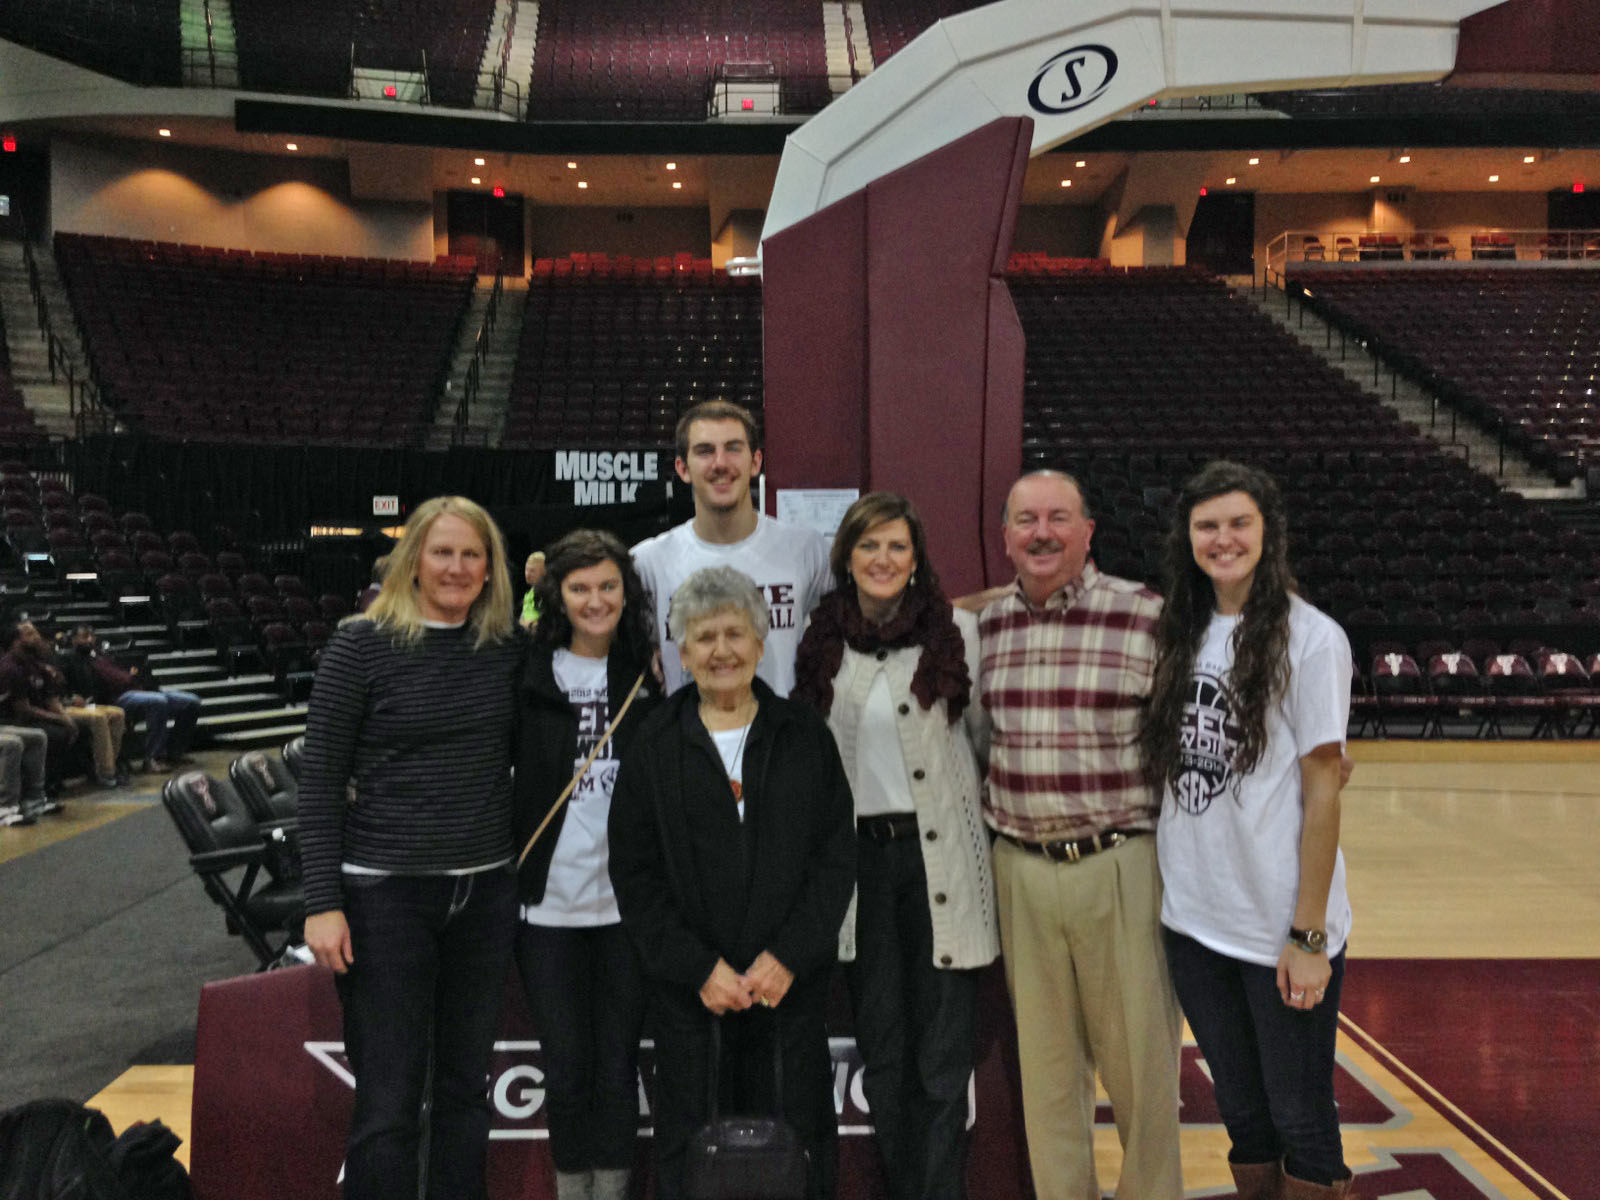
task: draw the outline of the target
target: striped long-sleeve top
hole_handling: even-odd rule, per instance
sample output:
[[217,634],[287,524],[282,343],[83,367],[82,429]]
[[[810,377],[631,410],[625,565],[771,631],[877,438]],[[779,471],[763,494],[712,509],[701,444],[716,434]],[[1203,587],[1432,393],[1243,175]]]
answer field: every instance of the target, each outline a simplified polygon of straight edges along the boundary
[[299,832],[307,915],[342,908],[341,866],[411,875],[463,872],[505,862],[511,857],[511,752],[515,715],[515,683],[524,645],[521,635],[476,650],[471,627],[427,628],[416,645],[405,646],[367,620],[355,620],[338,629],[323,652],[311,696],[299,796]]
[[1112,829],[1155,829],[1160,797],[1145,779],[1135,739],[1142,706],[1151,689],[1155,657],[1155,629],[1162,602],[1156,593],[1137,583],[1103,574],[1088,562],[1079,578],[1051,596],[1041,608],[1032,607],[1019,589],[987,606],[980,617],[981,662],[977,693],[992,725],[985,818],[994,829],[1028,842],[1080,837]]

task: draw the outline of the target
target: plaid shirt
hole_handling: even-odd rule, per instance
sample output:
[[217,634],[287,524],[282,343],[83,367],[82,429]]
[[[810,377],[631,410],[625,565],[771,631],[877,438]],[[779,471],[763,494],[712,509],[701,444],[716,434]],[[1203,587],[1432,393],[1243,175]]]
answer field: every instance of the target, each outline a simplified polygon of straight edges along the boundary
[[1075,839],[1114,828],[1155,830],[1160,795],[1145,782],[1135,738],[1142,707],[1150,691],[1155,657],[1155,629],[1162,602],[1158,594],[1136,583],[1100,573],[1088,562],[1080,575],[1035,610],[1020,589],[986,607],[980,619],[981,657],[979,696],[993,726],[985,814],[991,827],[1025,841]]

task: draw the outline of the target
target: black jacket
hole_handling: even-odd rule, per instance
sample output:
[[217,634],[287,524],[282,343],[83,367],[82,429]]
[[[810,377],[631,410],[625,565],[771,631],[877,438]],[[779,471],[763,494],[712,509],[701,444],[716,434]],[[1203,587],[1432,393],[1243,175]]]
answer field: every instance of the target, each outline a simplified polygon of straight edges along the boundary
[[[578,722],[576,713],[554,678],[554,647],[534,642],[527,651],[518,696],[518,722],[513,809],[514,844],[518,855],[553,803],[570,782],[578,759]],[[660,702],[660,687],[644,665],[633,662],[617,644],[607,661],[607,697],[614,715],[643,669],[646,680],[601,756],[620,758],[648,714]],[[543,900],[550,867],[567,811],[564,803],[518,870],[519,894],[524,903],[537,904]]]
[[699,991],[720,957],[741,972],[765,949],[796,975],[797,984],[830,967],[855,879],[853,800],[833,737],[821,717],[808,706],[779,697],[760,679],[753,681],[760,707],[744,753],[745,822],[740,821],[722,761],[699,716],[699,694],[692,683],[678,690],[650,716],[623,757],[612,799],[609,826],[611,878],[623,919],[650,978]]

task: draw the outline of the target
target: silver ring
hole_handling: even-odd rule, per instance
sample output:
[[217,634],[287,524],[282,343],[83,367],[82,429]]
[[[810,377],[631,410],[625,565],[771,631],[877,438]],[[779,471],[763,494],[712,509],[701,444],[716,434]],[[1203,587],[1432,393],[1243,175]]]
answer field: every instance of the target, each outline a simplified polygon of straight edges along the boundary
[[1291,1000],[1297,1001],[1304,998],[1304,991],[1297,991],[1295,992],[1291,992],[1290,996]]

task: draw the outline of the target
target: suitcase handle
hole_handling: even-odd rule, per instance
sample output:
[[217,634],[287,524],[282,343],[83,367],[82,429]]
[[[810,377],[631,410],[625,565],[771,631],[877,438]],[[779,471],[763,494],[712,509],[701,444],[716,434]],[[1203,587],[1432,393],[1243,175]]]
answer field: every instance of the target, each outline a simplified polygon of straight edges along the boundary
[[[711,1058],[708,1079],[708,1109],[710,1121],[714,1122],[719,1119],[719,1095],[722,1018],[716,1014],[710,1014],[711,1030]],[[776,1009],[771,1009],[774,1085],[774,1116],[783,1120],[783,1080],[781,1026],[781,1017]]]

